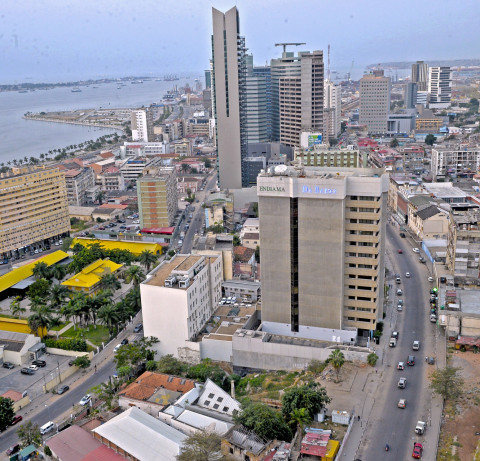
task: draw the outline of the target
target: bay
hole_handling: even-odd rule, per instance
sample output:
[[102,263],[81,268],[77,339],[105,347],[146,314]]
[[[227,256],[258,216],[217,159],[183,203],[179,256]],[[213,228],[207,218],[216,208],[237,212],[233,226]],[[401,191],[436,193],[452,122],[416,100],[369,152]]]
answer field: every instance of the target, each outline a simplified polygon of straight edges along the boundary
[[119,83],[94,84],[80,87],[81,92],[71,92],[71,88],[59,87],[49,90],[38,90],[26,93],[10,92],[0,92],[0,164],[30,156],[38,157],[42,153],[47,153],[51,150],[97,138],[107,133],[111,133],[116,130],[102,128],[22,119],[23,115],[28,111],[33,113],[82,109],[115,108],[135,108],[161,102],[163,95],[175,86],[182,87],[187,83],[190,87],[194,87],[195,82],[194,77],[171,82],[148,80],[141,84],[132,84],[128,82],[118,90]]

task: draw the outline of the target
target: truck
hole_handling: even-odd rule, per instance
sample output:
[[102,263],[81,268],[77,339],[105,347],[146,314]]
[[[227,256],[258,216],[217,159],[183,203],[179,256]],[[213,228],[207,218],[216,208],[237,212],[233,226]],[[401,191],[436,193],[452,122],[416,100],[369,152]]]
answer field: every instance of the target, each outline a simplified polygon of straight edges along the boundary
[[392,337],[393,338],[390,338],[389,346],[392,347],[396,347],[397,341],[397,339]]
[[415,428],[415,433],[419,435],[423,435],[425,433],[426,429],[426,423],[422,421],[418,421]]

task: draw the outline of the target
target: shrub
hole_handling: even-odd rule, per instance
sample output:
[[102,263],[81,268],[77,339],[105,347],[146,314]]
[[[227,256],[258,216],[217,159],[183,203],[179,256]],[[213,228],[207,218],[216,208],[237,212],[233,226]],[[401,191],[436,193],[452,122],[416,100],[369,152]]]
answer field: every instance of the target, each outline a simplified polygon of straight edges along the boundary
[[85,340],[79,339],[64,339],[56,340],[53,338],[45,337],[45,343],[46,347],[58,348],[59,349],[75,351],[82,352],[87,352],[87,344]]

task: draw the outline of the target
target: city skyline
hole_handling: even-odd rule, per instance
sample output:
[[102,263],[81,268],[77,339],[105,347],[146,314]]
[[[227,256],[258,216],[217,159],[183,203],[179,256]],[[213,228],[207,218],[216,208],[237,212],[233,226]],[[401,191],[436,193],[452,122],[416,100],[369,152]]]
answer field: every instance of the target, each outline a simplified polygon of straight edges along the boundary
[[[0,44],[0,65],[3,70],[0,83],[12,83],[24,81],[29,78],[35,81],[62,81],[77,78],[130,75],[134,73],[158,75],[174,72],[201,72],[208,64],[210,58],[211,6],[224,11],[235,5],[229,0],[205,3],[177,2],[173,4],[163,4],[149,0],[141,0],[134,11],[111,0],[81,2],[52,0],[41,6],[30,0],[16,4],[10,3],[2,8]],[[461,8],[451,8],[448,1],[435,2],[431,0],[414,4],[415,12],[409,7],[384,9],[384,3],[374,0],[367,9],[360,4],[348,1],[342,5],[342,9],[328,3],[321,6],[312,1],[305,1],[295,8],[285,2],[266,1],[260,6],[250,1],[239,0],[235,3],[241,15],[240,33],[245,37],[249,52],[253,53],[256,66],[280,56],[281,50],[273,45],[282,41],[306,41],[305,49],[326,49],[330,42],[332,69],[349,70],[353,60],[357,69],[376,62],[474,58],[479,52],[473,35],[480,13],[474,0],[464,1]],[[53,23],[56,27],[45,27]]]

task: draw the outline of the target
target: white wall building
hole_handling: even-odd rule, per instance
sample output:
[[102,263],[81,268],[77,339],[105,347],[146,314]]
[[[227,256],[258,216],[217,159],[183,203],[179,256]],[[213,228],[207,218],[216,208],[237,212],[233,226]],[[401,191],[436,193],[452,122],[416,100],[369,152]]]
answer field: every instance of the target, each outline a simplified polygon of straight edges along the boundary
[[447,175],[451,177],[455,178],[457,174],[468,173],[474,173],[480,171],[480,146],[475,148],[460,147],[456,148],[443,148],[439,147],[432,149],[431,162],[431,172],[433,181],[437,181],[439,178],[444,179]]
[[149,274],[146,280],[140,286],[145,337],[152,336],[161,340],[156,346],[161,355],[172,354],[177,357],[183,348],[188,348],[188,343],[196,338],[212,315],[221,298],[221,289],[223,268],[221,255],[204,256],[200,255],[176,255],[172,260],[164,262]]
[[339,136],[341,131],[341,85],[333,82],[329,80],[325,80],[324,91],[324,107],[326,111],[324,114],[324,130],[325,134],[328,138],[335,138]]
[[153,123],[151,111],[147,109],[140,109],[136,110],[133,110],[131,114],[131,119],[132,141],[142,141],[146,142],[153,141]]
[[429,108],[447,108],[451,106],[452,86],[452,72],[450,67],[431,67],[429,70],[429,75],[428,90],[430,94]]

